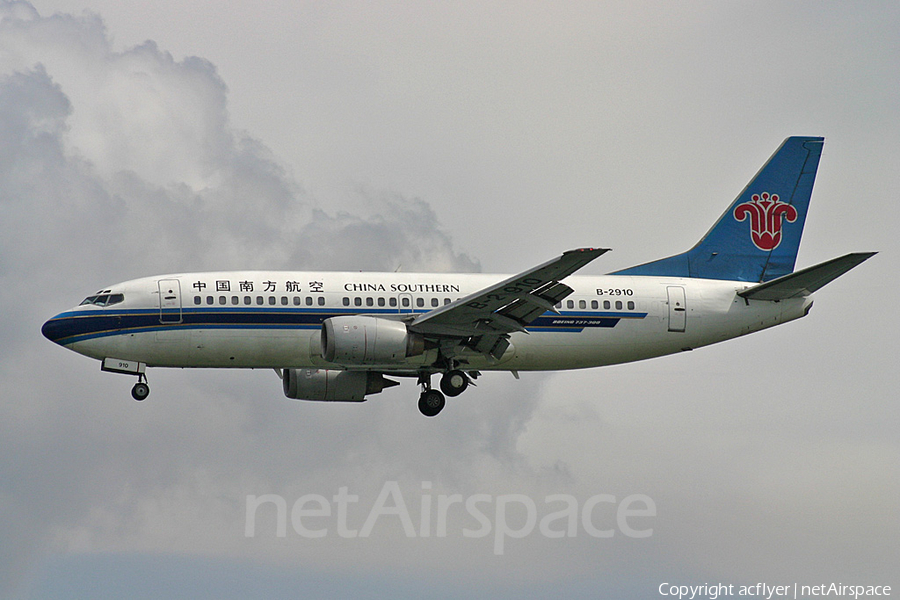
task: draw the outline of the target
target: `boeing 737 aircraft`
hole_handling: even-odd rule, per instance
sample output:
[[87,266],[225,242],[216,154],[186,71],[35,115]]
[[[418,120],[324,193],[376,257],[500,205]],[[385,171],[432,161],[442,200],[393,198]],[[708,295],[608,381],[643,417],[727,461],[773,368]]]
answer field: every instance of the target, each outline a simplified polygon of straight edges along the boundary
[[[42,326],[43,336],[76,352],[101,361],[101,370],[138,376],[131,395],[138,401],[149,396],[145,367],[272,368],[280,376],[286,397],[299,400],[360,402],[407,377],[416,378],[421,388],[419,411],[435,417],[445,405],[445,397],[461,395],[483,371],[532,371],[578,369],[628,362],[690,350],[805,317],[813,304],[811,294],[875,254],[852,253],[794,272],[795,263],[824,139],[819,137],[788,137],[698,244],[686,252],[602,276],[571,276],[608,249],[576,249],[517,275],[243,271],[171,274],[132,280],[100,289],[77,306],[52,318]],[[430,385],[435,374],[441,374],[439,390]]]

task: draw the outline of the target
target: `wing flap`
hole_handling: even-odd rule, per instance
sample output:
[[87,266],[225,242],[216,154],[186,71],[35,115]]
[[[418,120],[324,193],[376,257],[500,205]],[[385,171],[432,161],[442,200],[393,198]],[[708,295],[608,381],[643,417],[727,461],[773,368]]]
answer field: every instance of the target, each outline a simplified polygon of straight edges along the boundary
[[863,253],[852,253],[821,263],[738,292],[739,296],[749,299],[774,301],[806,296],[811,294],[876,254],[874,251]]
[[506,335],[486,335],[477,338],[473,338],[468,346],[477,351],[490,357],[495,360],[499,360],[510,345]]
[[555,305],[574,291],[571,287],[558,282],[552,282],[540,290],[533,292],[515,300],[495,313],[514,319],[524,324],[530,323],[542,314],[548,311],[556,312]]

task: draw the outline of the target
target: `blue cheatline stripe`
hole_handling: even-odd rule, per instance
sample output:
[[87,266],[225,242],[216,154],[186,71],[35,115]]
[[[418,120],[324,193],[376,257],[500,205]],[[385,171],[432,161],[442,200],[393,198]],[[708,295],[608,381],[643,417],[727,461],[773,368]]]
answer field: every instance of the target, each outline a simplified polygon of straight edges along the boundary
[[[247,308],[186,308],[181,311],[181,323],[162,323],[159,309],[122,310],[113,312],[73,311],[60,314],[45,325],[45,330],[54,341],[64,345],[101,337],[163,331],[205,329],[228,329],[269,330],[278,329],[315,330],[320,328],[323,321],[330,317],[360,314],[411,314],[389,310],[359,310],[360,307],[319,309]],[[526,329],[538,332],[580,332],[586,328],[612,328],[622,319],[644,319],[648,313],[605,312],[597,313],[576,312],[546,313],[535,320]],[[179,310],[163,311],[163,316],[178,317]],[[429,310],[416,310],[412,314],[424,314]]]

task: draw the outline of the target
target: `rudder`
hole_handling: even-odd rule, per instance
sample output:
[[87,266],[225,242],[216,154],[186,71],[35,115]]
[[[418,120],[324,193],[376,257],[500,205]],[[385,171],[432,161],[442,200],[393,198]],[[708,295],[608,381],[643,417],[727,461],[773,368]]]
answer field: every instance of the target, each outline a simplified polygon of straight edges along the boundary
[[685,277],[760,282],[768,281],[793,272],[817,169],[824,141],[822,137],[797,137],[787,138],[697,245],[684,253],[626,269],[612,274]]

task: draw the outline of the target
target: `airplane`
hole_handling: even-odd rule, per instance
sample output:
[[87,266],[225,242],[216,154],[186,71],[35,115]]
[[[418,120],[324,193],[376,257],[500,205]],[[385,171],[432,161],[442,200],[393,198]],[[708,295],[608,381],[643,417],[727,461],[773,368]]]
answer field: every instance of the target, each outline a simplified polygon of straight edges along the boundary
[[[579,276],[574,273],[609,250],[605,248],[577,248],[517,275],[408,273],[242,271],[170,274],[136,279],[101,288],[76,307],[56,315],[43,325],[42,334],[53,342],[101,362],[101,370],[138,376],[131,395],[140,402],[149,395],[146,367],[274,369],[282,381],[283,395],[295,400],[357,402],[398,384],[397,378],[415,378],[421,389],[417,408],[430,418],[442,411],[447,398],[461,395],[485,371],[510,371],[518,380],[519,372],[578,369],[630,362],[691,350],[805,317],[813,305],[812,293],[876,254],[872,252],[852,253],[794,272],[794,267],[824,140],[820,137],[788,137],[698,243],[686,252],[600,276]],[[440,374],[439,389],[431,386],[432,375]]]

